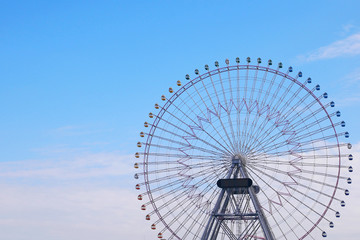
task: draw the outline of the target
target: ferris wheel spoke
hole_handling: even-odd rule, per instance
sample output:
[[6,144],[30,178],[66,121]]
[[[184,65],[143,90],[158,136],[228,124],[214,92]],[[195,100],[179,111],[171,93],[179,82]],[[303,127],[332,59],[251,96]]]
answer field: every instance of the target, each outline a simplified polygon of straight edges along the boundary
[[[206,109],[210,109],[209,108],[205,102],[203,98],[199,92],[196,87],[196,85],[194,85],[194,89],[195,89],[197,93],[200,97],[206,108]],[[215,113],[217,113],[217,110],[213,102],[211,97],[208,93],[207,89],[206,88],[206,92],[209,99],[211,99],[211,102],[214,109]],[[229,140],[231,140],[230,139],[227,133],[226,128],[225,128],[223,123],[220,117],[217,119],[219,119],[225,133],[228,139]],[[231,128],[233,140],[234,140],[234,134],[232,125],[232,121],[229,121],[230,125],[231,123]],[[209,118],[210,122],[210,125],[216,130],[212,123],[211,125],[211,121]],[[232,146],[235,150],[235,148],[231,141],[229,141]],[[205,115],[205,120],[207,117],[205,113]],[[203,84],[205,87],[204,83]],[[220,76],[220,73],[219,74]],[[219,103],[220,105],[220,102]]]
[[[306,99],[311,96],[311,92],[308,92],[301,98],[296,102],[293,103],[293,102],[299,95],[304,85],[300,84],[298,84],[298,88],[297,89],[287,101],[283,105],[283,107],[278,111],[286,113],[284,115],[285,119],[289,113],[293,113],[292,112],[291,110],[295,110],[302,104],[303,104]],[[286,107],[289,110],[286,112],[284,112],[285,110]],[[290,108],[288,107],[291,106]]]
[[[312,178],[307,177],[297,174],[291,174],[292,181],[295,183],[299,182],[294,180],[294,178],[296,178],[301,179],[301,180],[310,182],[319,184],[320,185],[326,186],[332,188],[335,186],[332,184],[325,183]],[[267,166],[266,169],[269,169],[274,172],[285,175],[289,176],[289,172],[285,171],[282,171],[278,169]],[[261,167],[264,168],[264,165],[259,166]],[[250,166],[252,167],[254,167],[258,166],[258,165],[254,166]],[[346,189],[339,188],[339,189],[344,190]]]
[[[345,147],[349,144],[345,143],[341,143],[343,144],[328,144],[321,146],[316,146],[305,148],[301,148],[297,149],[294,151],[290,150],[286,151],[281,151],[276,153],[276,156],[280,156],[291,155],[292,153],[299,154],[307,154],[305,153],[311,154],[314,152],[322,150],[329,150],[340,147]],[[343,156],[342,154],[341,156]]]
[[[222,120],[220,116],[221,106],[221,101],[217,90],[214,83],[213,78],[214,77],[210,76],[211,84],[213,88],[218,104],[218,110],[216,107],[213,102],[212,100],[212,102],[214,109],[215,113],[217,114],[218,118],[223,130],[225,135],[226,135],[229,142],[232,145],[231,148],[234,151],[236,151],[236,149],[234,145],[232,143]],[[226,99],[225,98],[226,110],[227,108],[228,110],[227,103]],[[210,95],[208,93],[209,99],[212,99]],[[218,74],[220,76],[221,76],[219,71]],[[221,83],[222,85],[222,80]],[[214,125],[213,127],[215,128]],[[228,147],[230,148],[229,145]],[[225,97],[225,93],[224,96]]]
[[[282,164],[280,165],[296,166],[300,166],[305,167],[303,166],[314,167],[320,167],[329,168],[327,167],[334,168],[338,168],[339,166],[338,164],[317,163],[315,162],[306,163],[306,162],[287,161],[266,160],[265,160],[260,159],[257,161],[255,160],[250,163],[253,165],[257,165],[258,163],[262,164],[261,163],[268,165],[277,165]],[[340,166],[342,168],[346,168],[346,166]]]
[[[154,156],[167,157],[181,159],[189,159],[208,160],[223,160],[224,158],[225,157],[219,156],[213,156],[209,155],[207,156],[203,155],[185,154],[181,152],[179,154],[171,153],[164,153],[159,152],[155,153],[145,153],[144,155],[150,156]],[[159,161],[151,163],[148,164],[155,164],[159,165],[160,164],[171,164],[172,161],[174,165],[179,163],[169,160],[165,160],[167,161]]]
[[[290,81],[290,82],[279,98],[277,102],[275,103],[273,107],[274,111],[279,111],[281,114],[283,110],[280,106],[287,107],[284,103],[286,96],[291,93],[291,89],[294,85],[295,83],[294,81]],[[296,97],[292,94],[290,98],[294,97]]]
[[[312,92],[306,92],[308,93],[301,98],[285,112],[283,114],[284,118],[288,119],[289,121],[290,122],[295,121],[298,117],[302,116],[307,113],[310,109],[312,109],[315,104],[318,103],[317,99],[312,100],[308,103],[306,104],[305,102],[308,98],[312,96]],[[315,115],[322,111],[323,110],[322,106],[315,111],[314,112],[310,111],[308,115],[305,115],[305,117],[299,119],[299,121],[305,121],[301,119],[303,119],[307,120],[311,118]],[[309,115],[312,117],[308,118],[308,116]],[[296,126],[298,125],[296,124],[292,124]],[[301,105],[306,105],[304,106]]]
[[[153,202],[157,202],[165,199],[166,197],[171,196],[173,197],[168,201],[172,202],[177,201],[184,195],[186,195],[190,193],[193,189],[194,188],[187,187],[189,188],[185,188],[182,185],[172,189],[168,192],[158,196],[157,198],[153,199]],[[158,205],[157,210],[160,210],[168,206],[166,205],[168,204],[160,204],[162,205]],[[202,187],[200,186],[206,184],[204,181],[202,184],[198,184],[197,187]],[[207,192],[203,191],[198,194],[200,196]],[[149,214],[151,214],[151,215],[157,211],[155,210]],[[146,205],[150,204],[150,202],[148,203],[146,203]],[[175,195],[173,195],[177,192],[179,192]]]
[[[144,147],[143,152],[134,154],[136,158],[142,157],[143,161],[134,164],[135,168],[143,168],[143,172],[135,174],[134,179],[144,178],[143,182],[136,184],[135,188],[144,192],[137,196],[140,201],[145,195],[148,199],[141,207],[144,211],[149,205],[150,209],[146,219],[154,218],[152,228],[159,228],[158,238],[171,240],[215,238],[221,240],[260,239],[316,239],[327,234],[323,230],[326,223],[332,227],[333,223],[329,221],[328,213],[336,213],[334,203],[345,205],[338,192],[349,193],[342,185],[351,182],[351,178],[344,177],[342,169],[346,168],[344,159],[352,160],[354,156],[340,149],[351,149],[351,143],[338,143],[342,137],[349,138],[349,132],[338,130],[345,126],[345,122],[334,120],[341,115],[339,111],[330,111],[336,104],[326,100],[328,93],[318,94],[319,86],[309,87],[310,78],[300,82],[301,72],[291,77],[292,67],[281,73],[282,63],[275,69],[271,69],[272,61],[268,61],[267,67],[260,66],[261,58],[257,59],[257,64],[250,65],[250,58],[241,66],[237,57],[235,66],[229,66],[229,60],[225,61],[226,65],[222,67],[216,62],[214,71],[205,65],[206,72],[202,74],[195,70],[196,77],[192,79],[188,74],[185,78],[189,81],[177,90],[169,89],[172,94],[168,99],[163,95],[164,106],[154,105],[160,111],[156,114],[151,113],[152,123],[145,122],[144,127],[150,127],[148,133],[141,132],[139,137],[147,137],[147,140],[138,142],[137,147]],[[256,215],[254,199],[245,194],[219,194],[223,191],[216,184],[219,179],[241,177],[239,171],[241,164],[248,170],[248,177],[261,189],[256,195],[265,218],[260,214],[253,218],[238,218],[237,212],[249,216]],[[211,214],[220,200],[221,218]],[[176,85],[182,86],[179,80]]]
[[[280,212],[275,204],[273,206],[277,212],[281,217],[283,222],[285,222],[290,231],[292,231],[294,235],[298,238],[299,238],[295,231],[294,232],[293,227],[291,227],[286,219],[281,212],[281,210]],[[284,238],[287,239],[286,235],[283,230],[281,226],[276,219],[273,214],[269,214],[274,222],[275,222],[278,228],[281,232]],[[283,208],[286,210],[288,217],[292,217],[297,223],[298,224],[302,227],[305,232],[306,230],[300,223],[297,218],[292,215],[287,208]],[[265,193],[267,192],[262,192],[267,199],[271,199],[272,198]],[[281,207],[280,205],[279,208]]]
[[[230,111],[228,113],[228,118],[230,126],[232,138],[233,145],[235,146],[236,151],[239,151],[236,139],[235,132],[233,125],[233,122],[231,118]],[[230,99],[229,104],[233,104],[235,103],[232,88],[233,90],[232,84],[232,80],[230,75],[230,71],[227,71],[228,75],[229,86],[230,90]]]
[[[260,104],[261,95],[263,92],[265,84],[267,79],[268,73],[268,71],[265,71],[263,75],[261,83],[256,99],[256,101]],[[275,79],[277,75],[273,75],[271,82],[272,80],[273,82],[273,78],[275,81],[274,77]]]
[[[289,175],[289,173],[291,173],[290,175],[292,176],[297,176],[299,173],[300,170],[301,174],[308,174],[312,175],[323,176],[331,178],[334,178],[339,179],[337,178],[343,179],[347,179],[347,178],[342,176],[338,176],[334,174],[330,174],[326,172],[320,172],[303,169],[299,169],[295,168],[294,166],[294,171],[295,169],[298,171],[293,173],[285,171],[276,168],[272,168],[272,167],[259,164],[255,165],[257,166],[261,166],[264,169],[270,170],[277,173],[287,175]],[[252,167],[255,167],[253,164]],[[256,169],[259,170],[259,168]]]
[[[218,110],[213,101],[205,84],[204,85],[204,81],[201,81],[204,88],[206,92],[208,98],[211,102],[213,109],[217,116],[219,116],[219,114]],[[218,105],[220,104],[220,100],[217,93],[214,83],[212,79],[212,77],[210,77],[212,84],[213,87],[217,98]],[[221,118],[219,117],[218,118],[221,124],[223,130],[226,132],[226,129],[223,123]],[[210,118],[210,114],[209,109],[206,104],[206,106],[208,110],[209,116]],[[213,125],[211,126],[215,128]],[[201,80],[201,75],[200,78]],[[199,92],[198,94],[200,95]],[[220,108],[219,109],[220,111]]]
[[[273,97],[270,99],[269,106],[272,106],[275,100],[278,99],[278,95],[283,86],[285,82],[286,78],[287,77],[283,76],[280,81],[280,82],[278,86],[275,90]],[[268,86],[266,93],[264,97],[264,101],[263,102],[264,104],[267,103],[267,100],[270,94],[270,91],[274,85],[275,80],[278,75],[276,74],[274,74],[272,79],[269,85]],[[287,76],[289,72],[287,72],[286,74]]]
[[[239,67],[237,67],[236,76],[236,83],[237,89],[236,93],[237,97],[236,98],[237,102],[237,106],[240,106],[241,100],[240,93],[240,76]],[[237,126],[242,126],[241,125],[241,122],[240,111],[236,111],[236,122]],[[240,128],[238,127],[236,133],[237,138],[236,143],[237,146],[240,146],[241,139],[240,138]],[[237,151],[240,151],[239,147],[237,147]]]
[[[299,175],[292,175],[293,178],[297,178],[302,180],[307,181],[321,185],[332,188],[334,188],[334,185],[322,182],[315,179],[310,178]],[[341,190],[345,190],[345,188],[337,187],[337,189]]]
[[249,146],[253,149],[255,149],[258,151],[264,151],[269,150],[269,151],[283,146],[288,144],[289,143],[285,140],[278,141],[283,137],[283,133],[282,132],[278,132],[272,131],[271,130],[264,133],[264,136],[258,139],[254,138],[254,139],[258,140],[251,146]]
[[[305,218],[313,224],[316,225],[313,221],[296,206],[289,201],[283,194],[279,194],[271,185],[267,184],[267,186],[271,188],[273,191],[277,193],[278,197],[282,199],[292,206],[292,208],[302,215]],[[291,195],[291,199],[292,199],[296,200],[299,204],[305,207],[310,211],[321,217],[325,217],[319,213],[312,207],[306,204],[305,203],[305,202],[299,199],[293,195]],[[327,207],[329,207],[324,204],[301,192],[298,192],[303,196],[314,201],[314,202],[323,206],[327,208]],[[257,176],[257,177],[263,181],[260,177],[260,176],[250,169],[249,169],[251,173],[252,173]],[[260,169],[256,169],[261,173],[267,175],[267,174]],[[290,188],[295,191],[297,190],[295,189],[290,186],[287,186]],[[273,180],[277,181],[279,180],[275,179]]]
[[[334,197],[332,195],[322,192],[317,189],[309,187],[310,186],[305,185],[300,182],[294,182],[295,185],[300,186],[304,188],[313,192],[319,193],[321,195],[329,198],[333,198]],[[291,184],[282,182],[277,180],[276,178],[272,178],[272,179],[281,183],[287,188],[289,188],[299,193],[299,194],[303,194],[303,192],[298,190],[297,189],[292,187]],[[256,165],[261,168],[264,169],[275,171],[277,169],[265,167],[264,165]],[[290,176],[297,174],[290,174],[290,172],[287,172],[278,170],[278,171],[275,172],[279,173],[286,174]],[[259,168],[255,167],[253,167],[254,169],[259,170]],[[340,199],[336,198],[333,199],[340,201],[341,201]],[[270,177],[269,175],[266,176]],[[262,171],[263,173],[265,172],[263,171]],[[313,199],[312,199],[312,200],[316,201]]]
[[[246,146],[247,147],[251,149],[257,148],[255,147],[260,144],[264,139],[268,139],[270,134],[276,129],[276,125],[270,126],[270,128],[267,124],[269,123],[269,118],[264,118],[261,122],[260,124],[255,131],[252,132],[251,137]],[[269,127],[269,128],[265,130],[266,126],[267,127]],[[262,136],[259,135],[261,134]]]
[[263,151],[271,152],[272,151],[278,148],[280,148],[290,144],[290,145],[297,146],[306,146],[311,144],[313,145],[317,143],[320,143],[327,140],[335,138],[335,139],[339,136],[343,135],[346,133],[343,133],[339,134],[335,134],[329,135],[322,137],[320,136],[317,138],[301,142],[291,141],[285,141],[271,145],[270,145],[267,147],[260,149]]
[[[183,178],[173,182],[180,186],[175,188],[176,192],[178,190],[186,189],[186,191],[182,191],[182,193],[185,193],[191,191],[195,188],[199,188],[203,185],[213,181],[214,178],[216,178],[216,173],[215,175],[211,174],[209,174],[208,168],[201,171],[196,174],[192,175],[191,178],[193,179],[197,177],[201,176],[204,178],[196,184],[189,184],[192,182],[188,182],[189,178]],[[174,186],[172,185],[174,184],[167,186],[161,186],[157,189],[153,190],[154,191],[162,190],[165,188]],[[205,192],[211,190],[206,187],[202,191],[198,193],[200,196],[205,194]],[[162,199],[168,195],[162,195],[155,201]],[[210,186],[211,189],[215,187],[216,186]],[[187,182],[186,186],[183,184]]]
[[[300,133],[307,130],[317,126],[323,122],[324,121],[329,119],[327,118],[329,117],[325,116],[321,118],[316,120],[308,123],[304,126],[299,128],[296,128],[296,125],[292,125],[291,128],[292,130],[293,128],[295,132]],[[334,125],[332,124],[328,125],[329,129],[333,128],[334,127],[339,125],[341,123],[339,123]],[[305,121],[302,121],[302,123],[305,123]]]
[[300,111],[290,111],[286,114],[288,114],[288,121],[291,122],[292,126],[301,126],[300,122],[301,123],[307,122],[308,120],[312,120],[313,122],[313,117],[319,113],[321,113],[323,109],[322,107],[317,108],[315,111],[313,111],[311,110],[316,103],[319,103],[315,100],[313,100],[305,106],[300,109]]
[[[178,111],[182,113],[182,115],[187,117],[195,126],[197,128],[208,135],[208,136],[223,148],[223,150],[224,150],[230,153],[228,149],[229,148],[227,148],[217,140],[203,128],[200,126],[191,118],[186,114],[178,107],[175,105],[173,105]],[[183,123],[183,125],[190,129],[190,131],[194,131],[188,123],[186,123],[170,112],[168,110],[167,113],[182,123]],[[190,133],[188,131],[184,130],[183,130],[184,132],[189,133],[188,138],[189,137],[195,138],[197,139],[205,143],[206,143],[206,141],[200,138],[198,138],[200,137],[194,134],[196,133]],[[226,145],[227,145],[226,141],[225,141],[222,139]],[[220,134],[219,136],[222,138]],[[164,121],[166,122],[165,119]],[[167,122],[168,124],[168,121]]]
[[[234,152],[236,151],[236,148],[234,144],[235,140],[234,132],[233,128],[232,123],[229,112],[230,106],[228,105],[232,103],[230,101],[228,104],[228,100],[227,100],[224,88],[224,86],[220,71],[219,70],[218,74],[221,86],[223,98],[224,98],[224,102],[227,110],[228,120],[228,122],[230,126],[232,136],[232,140],[231,140],[229,135],[221,120],[221,124],[223,128],[228,140],[231,145]],[[219,100],[219,107],[221,103]],[[220,106],[219,108],[219,112],[221,110]],[[232,94],[231,90],[230,93]],[[232,99],[232,98],[233,97],[229,98]],[[229,71],[228,73],[230,74]],[[220,117],[219,118],[220,120]]]
[[[173,143],[179,145],[179,151],[187,151],[182,149],[190,148],[188,149],[195,149],[205,153],[209,153],[215,155],[222,155],[227,152],[223,151],[222,152],[222,153],[212,150],[202,147],[196,146],[195,144],[191,144],[187,142],[186,143],[173,140],[169,138],[159,136],[155,135],[152,135],[153,139],[154,138],[160,139],[166,141],[164,142]],[[145,144],[147,143],[142,143]]]
[[[289,116],[289,115],[293,114],[297,112],[296,110],[301,107],[301,105],[305,103],[305,100],[312,96],[313,92],[308,91],[306,94],[297,101],[293,103],[294,100],[297,99],[298,96],[303,87],[301,86],[303,85],[298,85],[298,88],[295,93],[291,94],[291,96],[282,106],[279,110],[279,113],[280,111],[286,120]],[[308,110],[318,101],[314,100],[303,109]]]
[[[147,175],[156,175],[160,173],[170,173],[174,171],[180,171],[184,169],[185,167],[182,165],[178,164],[174,167],[167,167],[162,169],[158,169],[149,171],[146,172]],[[218,167],[218,165],[219,165],[217,160],[213,161],[203,162],[200,163],[190,165],[192,169],[202,168],[205,166],[203,165],[210,167]],[[151,165],[162,165],[162,163],[160,164],[155,163],[157,162],[149,162],[146,164]],[[138,177],[143,175],[146,173],[141,172],[136,174],[138,175]],[[178,166],[179,165],[181,166]]]
[[[257,67],[254,74],[254,80],[253,78],[252,84],[250,96],[250,97],[251,102],[254,98],[255,87],[258,80],[257,81],[258,75],[258,67]],[[259,62],[258,65],[259,67]]]

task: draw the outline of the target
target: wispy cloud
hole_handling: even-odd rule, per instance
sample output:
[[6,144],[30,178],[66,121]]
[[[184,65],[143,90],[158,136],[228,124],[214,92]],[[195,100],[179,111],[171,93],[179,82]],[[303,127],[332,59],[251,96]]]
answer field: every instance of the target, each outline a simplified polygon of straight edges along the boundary
[[150,222],[145,220],[140,208],[141,202],[137,200],[137,193],[134,187],[136,182],[133,176],[134,171],[132,163],[135,157],[121,154],[115,153],[76,154],[56,157],[56,152],[53,158],[42,160],[34,160],[11,162],[0,162],[0,188],[2,193],[0,197],[0,225],[1,239],[21,240],[26,239],[51,239],[55,240],[70,239],[86,239],[90,240],[105,239],[113,240],[118,239],[133,239],[146,240],[153,239],[157,234],[150,229]]
[[0,177],[15,178],[28,178],[35,179],[33,178],[42,179],[76,179],[102,177],[119,176],[123,174],[127,174],[132,171],[131,164],[132,156],[126,156],[113,153],[97,153],[95,154],[87,154],[79,156],[73,156],[69,158],[56,158],[44,160],[31,160],[11,162],[4,162],[0,163]]
[[[0,163],[0,188],[2,193],[0,197],[0,230],[2,238],[15,240],[32,239],[50,239],[54,240],[71,239],[85,239],[90,240],[105,239],[109,240],[122,239],[148,240],[156,238],[157,231],[152,231],[149,226],[156,220],[155,216],[150,222],[144,219],[146,212],[140,210],[140,205],[144,203],[135,199],[137,193],[134,189],[135,181],[131,176],[134,171],[131,166],[135,157],[114,153],[99,153],[77,156],[67,159],[34,160],[26,162],[8,163]],[[348,208],[341,209],[342,218],[337,220],[331,212],[328,217],[335,222],[337,231],[329,232],[329,239],[356,239],[360,231],[353,224],[360,214],[360,208],[357,203],[360,196],[360,189],[345,185],[350,188],[351,196],[336,195],[345,200]],[[94,184],[94,179],[105,178],[112,179],[117,175],[124,176],[122,180],[127,186],[118,182],[114,184]],[[354,183],[360,182],[360,174],[349,174],[345,168],[342,171],[345,177],[352,177]],[[360,158],[360,143],[354,145],[351,151],[356,160]],[[32,184],[25,181],[2,181],[6,179],[15,179],[24,178],[28,180],[37,180],[37,184]],[[64,184],[53,184],[57,181],[63,182],[66,178],[72,180]],[[359,164],[353,161],[355,172]],[[346,184],[342,178],[341,184]],[[340,208],[334,204],[335,209]]]
[[356,26],[352,24],[346,24],[342,26],[342,31],[345,33],[349,33],[351,30],[356,29]]
[[312,61],[324,59],[330,59],[338,57],[359,55],[360,53],[360,33],[356,33],[346,38],[332,43],[326,46],[320,47],[320,48],[309,53],[298,57],[300,60],[307,61]]
[[340,99],[336,101],[337,105],[341,107],[352,106],[356,105],[360,103],[360,68],[358,68],[346,75],[340,80],[342,84],[338,88],[342,89],[335,94],[338,94],[337,99]]
[[0,185],[2,192],[0,199],[1,208],[0,209],[0,230],[2,239],[22,240],[27,239],[50,239],[54,240],[73,239],[84,239],[91,240],[106,239],[110,240],[127,239],[147,240],[156,238],[156,232],[151,232],[150,226],[150,222],[145,220],[140,207],[141,202],[136,200],[136,196],[134,191],[118,188],[80,187],[75,184],[67,187],[49,187],[9,185]]

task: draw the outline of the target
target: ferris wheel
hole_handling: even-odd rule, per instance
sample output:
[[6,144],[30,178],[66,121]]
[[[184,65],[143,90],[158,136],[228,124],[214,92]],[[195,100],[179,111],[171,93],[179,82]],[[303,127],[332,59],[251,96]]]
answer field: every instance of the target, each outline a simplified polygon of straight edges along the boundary
[[161,96],[162,104],[155,104],[155,111],[149,113],[149,120],[144,123],[145,130],[139,134],[144,140],[136,143],[141,150],[134,155],[138,161],[133,167],[143,170],[135,174],[135,179],[141,180],[135,187],[139,191],[138,200],[142,201],[141,208],[145,213],[145,218],[159,239],[199,239],[203,240],[226,239],[292,239],[316,239],[327,236],[340,216],[340,209],[345,206],[346,198],[350,193],[347,187],[352,181],[349,175],[353,170],[349,163],[353,158],[349,151],[352,146],[346,141],[349,135],[334,102],[328,99],[328,94],[322,91],[319,85],[312,84],[312,78],[303,78],[302,72],[294,73],[291,66],[284,71],[282,62],[273,67],[272,61],[268,59],[267,66],[262,66],[260,57],[253,65],[249,56],[243,64],[238,57],[232,66],[227,58],[223,67],[216,60],[214,70],[206,64],[204,71],[196,70],[193,78],[187,74],[184,81],[176,81],[177,88],[169,88],[169,93]]

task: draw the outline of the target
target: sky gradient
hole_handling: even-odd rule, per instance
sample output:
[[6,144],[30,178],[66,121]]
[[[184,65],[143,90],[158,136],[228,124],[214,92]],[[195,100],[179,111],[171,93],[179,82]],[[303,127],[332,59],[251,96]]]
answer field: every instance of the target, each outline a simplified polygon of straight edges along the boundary
[[[222,66],[227,57],[233,64],[237,56],[244,62],[246,57],[272,59],[274,63],[283,62],[284,67],[293,66],[295,72],[300,71],[327,92],[346,122],[354,152],[354,170],[359,169],[360,145],[359,111],[360,95],[360,1],[265,1],[186,1],[3,1],[0,6],[0,104],[1,108],[0,129],[1,156],[0,161],[0,185],[2,192],[0,199],[0,238],[10,240],[35,239],[39,240],[78,239],[133,239],[146,240],[155,238],[136,198],[133,163],[136,144],[148,114],[170,86],[174,87],[177,80],[184,80],[185,73],[194,76],[194,69],[213,64],[217,60]],[[360,234],[357,224],[360,211],[357,201],[360,196],[358,184],[360,177],[354,174],[351,194],[341,219],[328,234],[328,239],[341,239],[356,240]]]

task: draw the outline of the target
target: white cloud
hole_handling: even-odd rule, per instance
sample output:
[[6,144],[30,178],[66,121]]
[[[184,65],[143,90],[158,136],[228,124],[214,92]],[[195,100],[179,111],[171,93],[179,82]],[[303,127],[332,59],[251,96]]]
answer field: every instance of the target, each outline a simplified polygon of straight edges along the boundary
[[140,202],[136,200],[135,192],[118,188],[95,188],[90,186],[82,188],[78,186],[62,187],[17,186],[1,185],[2,193],[0,199],[0,226],[1,238],[9,240],[32,239],[46,240],[81,239],[93,240],[104,239],[110,240],[127,239],[137,239],[146,240],[155,238],[155,232],[151,234],[150,223],[145,221],[140,209]]
[[346,81],[346,86],[353,89],[354,87],[354,85],[356,85],[360,83],[360,69],[357,69],[353,71],[344,77],[345,83]]
[[72,156],[68,158],[50,158],[46,160],[30,160],[10,162],[0,162],[0,178],[29,178],[33,179],[36,178],[45,179],[43,178],[52,179],[66,179],[64,180],[86,178],[103,177],[118,176],[132,172],[131,161],[132,163],[133,156],[126,156],[113,153],[98,153],[94,154],[86,154],[79,156]]
[[[2,239],[13,240],[36,239],[41,240],[60,240],[64,239],[75,240],[82,239],[93,240],[104,239],[108,240],[129,239],[144,240],[155,239],[157,231],[150,230],[151,222],[144,220],[145,212],[140,210],[141,201],[136,200],[137,191],[133,190],[135,182],[132,177],[134,172],[132,168],[133,156],[125,156],[115,153],[100,153],[77,156],[67,159],[34,160],[15,163],[0,163],[0,187],[1,191],[0,200],[0,230]],[[344,239],[355,240],[360,233],[359,229],[354,226],[360,213],[360,206],[356,203],[360,197],[360,189],[356,187],[360,180],[360,175],[355,173],[360,170],[360,163],[356,160],[360,159],[360,142],[351,150],[355,158],[352,163],[354,168],[354,173],[349,173],[344,169],[344,176],[353,178],[353,186],[345,185],[351,191],[350,196],[338,195],[346,201],[347,206],[344,210],[335,205],[335,208],[340,210],[342,215],[341,219],[336,219],[330,214],[329,218],[335,222],[335,229],[326,229],[328,233],[328,239]],[[101,178],[112,180],[117,175],[122,182],[93,184]],[[63,184],[56,184],[67,180],[71,180]],[[23,178],[27,181],[18,181]]]
[[48,131],[48,134],[55,136],[77,136],[94,134],[99,133],[110,132],[113,130],[112,129],[92,128],[88,126],[76,125],[66,125],[68,126],[64,126],[54,129]]
[[351,24],[346,24],[342,26],[342,29],[343,33],[348,33],[352,30],[354,29],[358,29],[355,25]]
[[359,55],[360,53],[360,33],[356,33],[342,40],[337,41],[326,46],[320,48],[305,55],[299,57],[299,59],[307,61],[312,61],[324,59],[328,59],[345,56],[350,56]]
[[340,80],[342,84],[339,86],[341,90],[336,92],[338,100],[336,102],[337,106],[341,107],[352,106],[359,104],[360,100],[360,92],[359,94],[360,86],[360,68],[358,68],[346,75]]
[[74,240],[83,239],[92,240],[105,239],[109,240],[130,239],[148,240],[156,238],[156,232],[150,229],[151,222],[145,220],[144,212],[140,210],[141,202],[137,200],[137,194],[133,177],[134,171],[132,164],[135,157],[116,153],[95,153],[97,154],[70,155],[42,160],[33,160],[13,162],[0,162],[0,231],[1,239],[14,240],[32,239],[45,240],[61,240],[65,239]]

